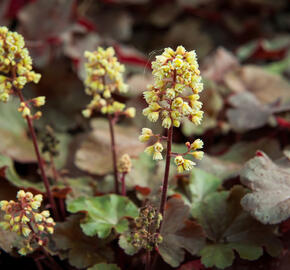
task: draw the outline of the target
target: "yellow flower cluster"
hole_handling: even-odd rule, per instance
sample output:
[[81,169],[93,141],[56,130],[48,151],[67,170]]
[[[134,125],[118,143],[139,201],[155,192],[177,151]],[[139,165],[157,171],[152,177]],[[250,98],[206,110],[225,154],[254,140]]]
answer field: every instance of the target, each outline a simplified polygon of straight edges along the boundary
[[[167,129],[180,126],[182,119],[186,117],[197,125],[201,122],[203,115],[202,104],[199,100],[199,94],[203,89],[199,68],[195,51],[187,52],[183,46],[178,46],[175,52],[170,48],[166,48],[162,54],[156,57],[156,61],[152,62],[152,65],[154,81],[153,85],[148,85],[148,90],[144,92],[144,97],[149,106],[143,110],[143,114],[152,122],[156,122],[160,117],[162,120],[162,126]],[[195,151],[203,147],[203,143],[199,138],[191,144],[186,142],[187,152],[181,154],[168,152],[170,156],[175,156],[175,163],[179,172],[188,171],[192,169],[195,164],[193,161],[183,158],[190,153],[195,159],[202,159],[203,155],[203,151]],[[146,142],[153,137],[156,138],[155,142],[146,148],[145,152],[153,156],[153,160],[163,160],[162,154],[163,148],[161,140],[172,140],[172,130],[170,131],[171,137],[166,137],[159,135],[153,134],[152,130],[144,127],[138,139],[142,142]]]
[[39,107],[44,105],[45,103],[45,96],[41,96],[37,97],[25,102],[21,102],[19,107],[18,110],[18,111],[22,113],[22,117],[25,118],[25,117],[29,117],[33,119],[39,119],[42,115],[43,114],[39,111],[38,111],[33,115],[31,114],[31,110],[29,104],[29,103],[36,107]]
[[119,160],[118,165],[118,171],[121,173],[129,173],[131,171],[132,165],[131,159],[129,155],[128,154],[124,154],[124,156],[123,154]]
[[85,117],[89,118],[94,110],[99,111],[104,114],[115,114],[113,113],[123,114],[131,118],[135,117],[135,108],[132,107],[125,109],[125,104],[115,101],[112,97],[112,93],[126,93],[128,90],[128,85],[124,83],[123,76],[125,69],[124,65],[119,63],[114,50],[112,47],[105,49],[98,47],[97,51],[92,52],[86,51],[84,56],[88,59],[85,65],[86,73],[86,78],[84,82],[86,87],[85,92],[93,97],[90,103],[84,111],[82,112]]
[[24,38],[18,33],[9,31],[7,27],[0,27],[0,89],[0,100],[4,102],[8,101],[9,95],[13,93],[15,88],[22,89],[27,83],[31,82],[38,83],[41,77],[41,75],[32,71],[32,60],[27,49],[25,46]]
[[188,154],[191,155],[195,158],[199,160],[200,160],[203,158],[204,152],[202,151],[196,151],[203,148],[203,144],[202,140],[198,139],[196,139],[191,145],[188,141],[186,144],[188,150],[186,153],[182,154],[176,156],[174,161],[177,166],[177,170],[180,174],[181,173],[185,171],[189,171],[192,170],[194,165],[196,165],[196,163],[190,160],[185,159],[182,157]]
[[166,48],[163,53],[163,54],[156,57],[156,61],[152,62],[154,81],[154,85],[149,85],[148,90],[144,92],[144,97],[149,106],[143,110],[143,114],[152,122],[156,122],[160,117],[162,120],[162,126],[167,129],[172,126],[179,127],[183,117],[189,118],[194,124],[199,125],[203,116],[203,111],[201,111],[202,104],[199,100],[199,94],[203,89],[199,68],[195,51],[187,52],[183,46],[179,46],[175,51],[170,48]]
[[37,211],[41,205],[43,198],[41,194],[33,196],[32,192],[27,192],[20,190],[17,194],[18,201],[16,202],[12,200],[8,202],[4,200],[0,202],[0,206],[1,210],[5,212],[4,219],[5,221],[0,222],[0,226],[5,230],[9,230],[23,236],[28,240],[26,246],[20,249],[19,252],[21,255],[25,255],[29,252],[33,250],[30,243],[36,240],[39,245],[43,245],[42,234],[51,234],[54,232],[54,228],[55,222],[50,216],[49,211],[45,210],[41,212]]

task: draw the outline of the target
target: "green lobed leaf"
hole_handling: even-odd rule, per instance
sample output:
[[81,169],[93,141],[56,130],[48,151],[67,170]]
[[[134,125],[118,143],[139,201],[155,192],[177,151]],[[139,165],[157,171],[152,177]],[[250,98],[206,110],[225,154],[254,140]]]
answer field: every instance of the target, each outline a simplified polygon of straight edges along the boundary
[[184,198],[187,204],[191,206],[191,213],[194,218],[198,209],[206,196],[211,193],[217,191],[218,187],[222,184],[222,179],[219,178],[198,168],[194,168],[190,176],[188,183],[183,184],[183,186],[177,191],[184,195]]
[[112,230],[115,229],[117,233],[122,233],[128,229],[128,222],[126,217],[130,217],[134,218],[138,216],[138,210],[134,203],[132,202],[126,197],[121,196],[113,194],[101,196],[95,197],[81,197],[71,201],[67,202],[67,208],[69,212],[74,213],[81,211],[86,211],[87,215],[86,219],[81,223],[81,227],[85,234],[89,236],[97,235],[101,238],[105,238],[109,236]]
[[220,244],[216,244],[211,245],[207,245],[205,248],[204,247],[200,253],[201,257],[201,261],[205,267],[211,267],[215,266],[218,268],[223,269],[231,265],[234,259],[234,253],[232,249],[229,246]]
[[282,249],[281,241],[275,236],[273,227],[264,225],[256,221],[247,213],[243,210],[240,204],[240,200],[246,193],[245,189],[240,186],[235,186],[231,191],[213,192],[206,197],[198,209],[196,217],[206,233],[209,242],[207,246],[201,250],[200,254],[202,257],[201,259],[205,266],[209,267],[214,266],[224,269],[232,264],[234,259],[234,250],[238,253],[241,258],[249,260],[257,260],[263,253],[263,247],[265,247],[268,253],[273,256],[279,255]]

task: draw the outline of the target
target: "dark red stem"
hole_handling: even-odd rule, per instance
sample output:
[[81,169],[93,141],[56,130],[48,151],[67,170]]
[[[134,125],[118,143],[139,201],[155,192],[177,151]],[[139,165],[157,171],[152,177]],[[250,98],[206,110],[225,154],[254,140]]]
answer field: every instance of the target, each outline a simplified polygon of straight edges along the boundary
[[[171,126],[168,131],[167,142],[167,143],[166,164],[165,169],[163,184],[162,189],[162,193],[161,198],[159,211],[162,216],[164,216],[164,211],[166,202],[168,185],[169,173],[170,168],[171,152],[172,140],[173,130],[173,126]],[[159,230],[159,232],[161,228],[161,224]]]
[[[54,199],[51,192],[49,182],[45,173],[44,167],[44,163],[42,157],[41,157],[38,144],[34,128],[33,127],[32,121],[30,117],[28,116],[26,116],[26,118],[29,129],[33,143],[38,162],[39,167],[41,174],[42,179],[46,189],[47,196],[49,200],[54,216],[56,220],[59,220],[59,217]],[[16,91],[21,102],[25,102],[24,98],[21,91],[17,89]]]
[[151,268],[151,253],[148,249],[146,252],[146,259],[145,270],[150,270]]
[[114,131],[114,126],[113,119],[111,115],[108,115],[109,125],[110,129],[111,143],[111,147],[113,163],[114,174],[115,182],[115,193],[118,194],[119,194],[118,174],[117,167],[117,162],[116,147]]
[[126,196],[126,188],[125,181],[126,173],[122,173],[121,178],[122,189],[121,192],[122,196]]

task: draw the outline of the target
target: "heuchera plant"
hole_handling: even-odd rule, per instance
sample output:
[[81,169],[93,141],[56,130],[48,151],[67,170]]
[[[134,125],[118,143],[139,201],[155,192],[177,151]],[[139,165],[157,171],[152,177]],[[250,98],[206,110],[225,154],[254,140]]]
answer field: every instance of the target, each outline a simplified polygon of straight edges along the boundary
[[[48,244],[47,234],[53,234],[55,222],[50,216],[49,211],[45,210],[40,213],[38,210],[44,197],[40,194],[33,196],[32,192],[27,192],[20,190],[17,194],[18,201],[16,202],[12,200],[8,202],[9,201],[1,201],[0,204],[1,210],[5,212],[4,217],[5,221],[1,222],[0,225],[4,230],[9,230],[16,233],[24,238],[24,246],[19,249],[19,254],[24,255],[33,252],[33,250],[39,246],[44,247]],[[46,249],[42,249],[45,254],[47,255]]]
[[[153,84],[143,93],[148,106],[142,113],[152,122],[160,121],[160,125],[164,128],[160,134],[156,134],[149,128],[143,128],[139,140],[149,144],[144,151],[154,159],[149,158],[151,163],[162,160],[166,149],[164,175],[156,174],[158,186],[154,195],[135,192],[127,186],[127,193],[125,179],[128,174],[132,178],[144,173],[143,164],[137,163],[127,154],[120,155],[116,141],[115,126],[122,117],[135,118],[136,110],[118,101],[119,96],[128,92],[128,87],[123,78],[125,67],[118,60],[112,47],[105,49],[101,47],[92,52],[85,51],[85,93],[93,98],[82,112],[84,117],[91,118],[100,113],[108,119],[114,178],[114,191],[97,185],[102,181],[107,185],[106,178],[96,181],[90,177],[70,178],[57,171],[53,160],[59,153],[57,147],[60,142],[50,127],[46,127],[45,134],[42,140],[42,153],[48,153],[52,170],[51,185],[48,180],[46,165],[40,153],[33,122],[41,117],[40,110],[34,113],[32,109],[45,105],[45,96],[25,100],[22,92],[26,84],[30,82],[38,83],[41,76],[33,71],[31,58],[21,35],[10,31],[5,27],[0,27],[0,100],[7,103],[11,96],[16,96],[20,102],[18,110],[27,123],[33,143],[41,176],[44,186],[43,191],[22,189],[22,179],[18,175],[12,164],[1,167],[1,177],[18,182],[16,186],[21,189],[17,194],[17,201],[1,201],[0,206],[3,216],[0,233],[8,233],[18,237],[17,245],[10,242],[11,247],[17,247],[19,254],[29,256],[34,259],[39,270],[44,269],[41,262],[45,257],[50,269],[72,269],[71,266],[81,269],[96,270],[119,270],[119,265],[106,263],[114,261],[114,253],[118,263],[125,270],[127,255],[139,257],[137,261],[130,258],[129,269],[135,269],[145,262],[145,270],[155,269],[159,254],[172,267],[178,267],[185,259],[186,252],[198,259],[198,269],[202,269],[201,263],[206,267],[225,268],[232,265],[236,252],[242,260],[257,260],[263,253],[263,248],[272,256],[278,256],[282,249],[281,241],[276,237],[275,227],[261,224],[275,224],[289,218],[288,208],[279,202],[274,205],[267,203],[267,199],[262,196],[272,186],[271,193],[280,194],[279,186],[273,183],[273,178],[279,179],[275,183],[284,183],[289,178],[289,172],[273,163],[267,156],[261,153],[247,164],[242,172],[241,182],[255,192],[249,193],[242,185],[236,185],[229,190],[221,187],[222,179],[197,169],[193,170],[195,163],[192,158],[199,160],[203,158],[203,141],[199,138],[185,143],[186,151],[182,153],[173,152],[172,147],[174,129],[179,128],[184,119],[191,121],[193,125],[200,125],[203,115],[202,104],[199,100],[203,85],[195,51],[186,51],[183,46],[178,46],[175,51],[168,47],[152,64]],[[178,178],[188,181],[181,189],[178,185],[170,190],[171,199],[167,199],[171,163],[172,159],[177,167]],[[42,204],[44,194],[50,200],[48,205]],[[282,197],[286,202],[289,195],[285,193]],[[264,185],[257,182],[264,176]],[[275,200],[280,202],[281,198],[276,196]],[[41,253],[40,259],[35,254]]]
[[120,64],[116,58],[114,49],[110,47],[106,49],[99,47],[97,51],[93,52],[86,51],[84,56],[88,59],[85,65],[86,71],[86,77],[84,82],[86,87],[85,91],[88,95],[92,96],[92,100],[85,110],[83,110],[83,115],[89,119],[94,111],[98,111],[107,116],[109,123],[111,139],[111,144],[113,163],[115,182],[115,190],[116,194],[119,194],[119,188],[116,147],[114,127],[120,116],[123,115],[130,118],[134,118],[136,111],[134,107],[126,108],[125,104],[119,102],[114,99],[113,95],[125,93],[128,91],[128,85],[123,82],[123,74],[125,70],[124,65]]
[[143,114],[152,122],[156,122],[160,117],[162,121],[162,126],[168,130],[167,137],[162,136],[159,134],[154,134],[151,129],[143,128],[142,133],[139,138],[141,142],[145,142],[154,136],[155,142],[146,148],[145,152],[153,155],[153,160],[160,160],[164,158],[161,153],[163,150],[162,140],[167,142],[166,156],[166,164],[159,213],[163,215],[166,201],[171,157],[175,157],[174,161],[177,166],[177,172],[190,171],[196,163],[183,157],[189,154],[192,155],[197,159],[203,158],[203,152],[195,150],[203,148],[203,142],[199,139],[195,140],[192,144],[188,142],[185,144],[188,150],[184,153],[173,153],[171,150],[173,131],[173,127],[179,127],[182,120],[186,117],[194,124],[199,125],[202,119],[203,113],[201,109],[202,104],[199,100],[199,94],[203,89],[195,51],[187,52],[183,46],[179,46],[175,51],[170,48],[165,49],[162,55],[156,57],[156,61],[152,62],[154,81],[153,85],[148,86],[148,91],[144,91],[144,97],[149,106],[143,110]]
[[45,105],[45,97],[43,96],[34,98],[29,100],[25,100],[22,93],[22,90],[27,83],[31,82],[38,83],[41,77],[41,75],[32,71],[32,60],[26,47],[23,37],[18,33],[9,31],[7,27],[1,27],[0,30],[0,86],[0,97],[1,101],[6,102],[9,100],[9,96],[14,95],[18,97],[21,102],[18,111],[22,113],[22,117],[26,119],[33,143],[42,179],[46,189],[47,195],[50,201],[51,206],[55,216],[58,220],[58,215],[56,205],[50,189],[49,183],[45,172],[43,160],[40,154],[39,148],[34,128],[33,127],[33,120],[39,119],[42,115],[40,111],[38,111],[33,115],[31,111],[33,106],[38,107]]

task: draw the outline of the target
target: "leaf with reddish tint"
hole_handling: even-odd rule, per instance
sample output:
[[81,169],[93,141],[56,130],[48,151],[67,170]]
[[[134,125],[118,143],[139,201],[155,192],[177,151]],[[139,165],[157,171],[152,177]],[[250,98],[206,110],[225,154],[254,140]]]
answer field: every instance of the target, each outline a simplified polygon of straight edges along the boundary
[[70,264],[80,269],[88,267],[101,262],[111,261],[113,258],[113,253],[108,244],[109,241],[99,239],[98,237],[89,237],[85,235],[80,227],[81,215],[72,215],[64,222],[59,222],[56,224],[55,231],[53,235],[53,239],[55,243],[55,248],[54,246],[53,251],[61,251],[65,253],[68,258]]
[[[73,5],[73,0],[60,1],[54,0],[49,1],[43,0],[38,0],[24,7],[19,13],[18,19],[20,20],[20,30],[24,33],[27,40],[44,40],[47,42],[53,38],[58,38],[60,34],[64,32],[68,28],[70,23],[72,23],[72,18],[71,13]],[[41,24],[38,23],[42,20]],[[35,49],[34,47],[29,49]]]
[[239,68],[239,63],[236,57],[229,51],[222,47],[218,47],[215,52],[209,56],[205,58],[201,67],[201,73],[204,78],[215,81],[215,82],[219,83],[223,82],[225,74],[238,66]]
[[223,269],[231,265],[235,257],[234,251],[236,251],[242,259],[251,260],[257,260],[263,253],[263,247],[265,247],[268,253],[273,256],[278,256],[282,249],[281,241],[275,236],[273,227],[261,224],[251,217],[248,213],[244,211],[240,204],[240,200],[244,196],[246,192],[244,188],[240,186],[236,186],[230,191],[214,192],[206,197],[198,210],[197,219],[206,233],[208,240],[207,244],[200,252],[202,263],[207,267],[211,267],[215,266],[219,268]]
[[241,181],[253,191],[247,195],[242,199],[241,203],[245,210],[249,211],[256,219],[265,224],[269,223],[272,224],[276,224],[290,217],[290,170],[278,166],[274,163],[271,160],[265,153],[259,152],[260,154],[247,162],[241,173]]
[[184,264],[180,266],[181,267],[177,269],[179,270],[200,270],[204,269],[204,266],[202,265],[200,260],[193,260],[195,261],[191,261]]
[[148,196],[150,194],[151,190],[151,189],[146,187],[142,187],[138,185],[136,185],[135,188],[135,190],[142,194],[144,196]]
[[159,250],[160,254],[164,261],[171,265],[173,267],[177,267],[184,260],[185,252],[186,251],[195,256],[205,244],[205,239],[203,231],[200,225],[193,221],[188,220],[189,214],[189,207],[185,205],[182,199],[172,198],[167,202],[166,207],[165,214],[162,226],[161,233],[163,238],[163,242],[159,246]]

